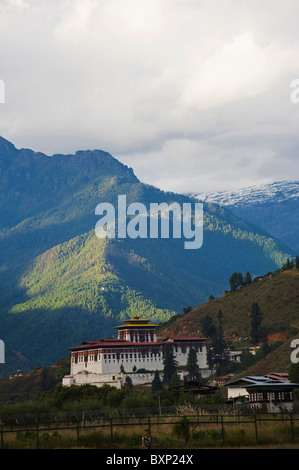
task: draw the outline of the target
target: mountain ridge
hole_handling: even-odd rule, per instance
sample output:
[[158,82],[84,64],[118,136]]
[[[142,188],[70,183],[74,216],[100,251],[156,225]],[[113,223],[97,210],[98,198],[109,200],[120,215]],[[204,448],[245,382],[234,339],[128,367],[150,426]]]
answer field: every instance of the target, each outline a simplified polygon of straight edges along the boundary
[[275,198],[276,202],[281,202],[287,199],[299,199],[299,181],[287,180],[279,181],[268,184],[254,185],[250,186],[234,191],[224,191],[208,193],[195,193],[191,195],[205,202],[213,202],[223,206],[240,205],[249,205],[253,202],[262,204]]
[[255,224],[265,230],[274,237],[290,247],[295,251],[299,251],[299,239],[298,235],[299,227],[299,181],[289,181],[288,180],[268,184],[252,186],[235,191],[227,191],[192,195],[205,202],[213,202],[225,207],[242,219]]
[[[100,337],[112,334],[116,322],[138,312],[162,322],[181,311],[185,305],[198,305],[212,294],[219,295],[228,287],[228,279],[232,272],[250,270],[254,276],[279,268],[288,257],[293,255],[292,250],[269,235],[265,230],[243,220],[220,206],[210,203],[204,204],[204,244],[199,250],[184,250],[183,239],[112,239],[103,244],[95,235],[96,214],[95,209],[100,202],[108,202],[116,206],[119,193],[127,196],[127,203],[142,202],[146,206],[152,202],[196,203],[196,199],[183,195],[163,191],[139,181],[132,170],[103,150],[79,151],[72,155],[47,156],[28,150],[19,150],[2,140],[0,170],[0,336],[5,342],[9,359],[5,366],[0,365],[0,373],[13,367],[27,368],[50,364],[65,355],[69,346],[95,336]],[[14,162],[9,166],[3,164],[6,152],[14,154]],[[20,354],[29,359],[24,366]],[[20,352],[17,358],[13,351]]]

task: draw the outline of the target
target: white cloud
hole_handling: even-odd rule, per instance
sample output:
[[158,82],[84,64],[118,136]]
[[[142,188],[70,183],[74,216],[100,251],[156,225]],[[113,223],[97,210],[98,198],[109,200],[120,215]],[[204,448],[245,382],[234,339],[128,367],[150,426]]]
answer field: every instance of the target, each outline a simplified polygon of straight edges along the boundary
[[[266,148],[253,149],[249,147],[220,145],[215,142],[192,141],[187,139],[174,139],[166,142],[161,149],[149,152],[145,155],[139,154],[123,159],[132,166],[137,161],[137,176],[143,181],[149,183],[154,180],[157,186],[169,191],[180,192],[194,192],[194,188],[200,188],[200,192],[209,192],[211,187],[216,187],[221,190],[237,189],[246,185],[251,178],[261,184],[272,180],[273,174],[265,172],[264,166],[268,167],[275,156],[274,152]],[[240,177],[235,178],[236,172]]]
[[294,60],[299,56],[284,50],[278,44],[271,44],[265,47],[260,47],[254,40],[252,34],[245,32],[234,38],[231,42],[221,45],[191,76],[186,85],[181,97],[181,102],[187,106],[193,106],[203,110],[213,107],[222,106],[231,102],[251,98],[268,90],[286,71],[290,71]]
[[64,13],[61,20],[59,20],[56,29],[56,33],[62,37],[67,38],[70,36],[82,38],[84,39],[84,35],[88,30],[88,26],[92,18],[93,13],[97,11],[96,10],[97,4],[95,0],[75,0],[71,3],[69,2],[63,4],[64,8]]
[[27,6],[29,6],[26,0],[4,0],[4,2],[6,5],[6,7],[14,9],[18,9],[22,10],[29,7]]
[[289,100],[291,80],[299,77],[298,17],[299,7],[296,1],[279,2],[275,0],[240,2],[233,0],[151,0],[50,0],[7,0],[0,4],[0,78],[5,82],[6,102],[0,108],[1,133],[19,147],[28,147],[48,153],[67,153],[86,148],[102,148],[133,167],[140,178],[166,189],[200,191],[224,189],[241,184],[248,185],[279,178],[282,169],[279,161],[284,160],[283,174],[299,179],[299,169],[296,163],[299,106],[292,105]]

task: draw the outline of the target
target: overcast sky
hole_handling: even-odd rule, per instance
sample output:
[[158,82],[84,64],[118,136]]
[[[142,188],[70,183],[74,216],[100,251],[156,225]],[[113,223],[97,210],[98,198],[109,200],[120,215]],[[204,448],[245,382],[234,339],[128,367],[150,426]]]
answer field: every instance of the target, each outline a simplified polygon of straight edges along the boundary
[[0,134],[19,148],[25,147],[51,155],[55,153],[70,153],[84,149],[103,149],[133,168],[138,178],[163,189],[178,192],[207,192],[238,189],[245,186],[282,180],[299,180],[299,105],[291,102],[291,82],[299,76],[299,0],[11,0],[0,0],[0,79],[5,83],[5,103],[0,104]]

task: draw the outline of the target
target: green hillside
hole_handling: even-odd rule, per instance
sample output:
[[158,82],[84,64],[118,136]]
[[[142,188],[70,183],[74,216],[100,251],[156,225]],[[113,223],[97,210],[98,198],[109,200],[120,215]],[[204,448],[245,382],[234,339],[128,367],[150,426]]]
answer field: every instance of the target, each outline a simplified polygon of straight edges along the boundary
[[[52,391],[57,387],[61,386],[63,376],[69,373],[70,355],[49,366],[43,368],[39,367],[21,376],[15,377],[11,379],[7,378],[0,380],[0,406],[5,403],[17,403],[22,409],[22,404],[28,404],[28,400],[34,400],[35,398],[43,396],[48,391]],[[48,411],[46,403],[45,405],[38,411]],[[23,409],[20,414],[24,413]],[[28,412],[28,407],[25,411]]]
[[201,320],[208,315],[216,322],[217,314],[220,310],[223,314],[222,321],[224,336],[227,341],[237,349],[250,345],[249,340],[240,341],[239,338],[249,338],[251,326],[250,317],[252,302],[258,303],[262,313],[262,326],[266,334],[268,343],[281,342],[280,347],[271,352],[268,356],[250,368],[247,372],[251,374],[262,374],[274,371],[288,371],[290,364],[290,356],[291,352],[290,345],[292,339],[299,337],[299,270],[295,268],[288,270],[281,270],[274,274],[270,273],[257,279],[251,284],[236,291],[229,291],[220,297],[205,303],[180,317],[172,320],[160,327],[159,335],[165,336],[172,335],[197,335],[202,336]]
[[95,207],[102,202],[109,202],[116,206],[118,195],[126,195],[127,203],[140,202],[149,207],[149,203],[196,202],[187,196],[165,192],[139,181],[131,169],[122,164],[109,154],[99,150],[78,152],[74,155],[56,155],[51,157],[25,149],[18,150],[4,139],[0,138],[0,336],[6,347],[6,364],[0,366],[0,375],[7,375],[19,368],[25,370],[51,364],[68,353],[68,348],[83,340],[116,334],[113,328],[121,320],[137,313],[158,323],[166,321],[175,314],[179,314],[186,305],[198,305],[206,301],[210,294],[220,296],[228,286],[230,272],[250,270],[253,276],[277,269],[293,254],[291,250],[254,225],[247,223],[215,204],[204,204],[204,246],[197,250],[184,250],[184,239],[117,239],[104,242],[96,237],[94,228],[98,218],[95,214]]
[[[67,353],[67,348],[87,338],[104,337],[110,333],[114,334],[113,328],[120,320],[137,314],[150,317],[157,323],[164,322],[176,312],[159,308],[149,299],[144,297],[141,293],[129,288],[113,271],[107,262],[105,254],[108,242],[98,239],[92,232],[77,237],[61,245],[56,246],[36,258],[30,263],[20,279],[19,288],[23,290],[24,294],[21,301],[13,305],[4,321],[4,327],[9,332],[6,337],[6,343],[13,343],[17,350],[26,350],[26,355],[30,358],[39,357],[39,364],[46,364],[54,357]],[[17,329],[16,323],[22,327]],[[32,329],[34,327],[34,342]],[[51,336],[46,337],[49,331]]]

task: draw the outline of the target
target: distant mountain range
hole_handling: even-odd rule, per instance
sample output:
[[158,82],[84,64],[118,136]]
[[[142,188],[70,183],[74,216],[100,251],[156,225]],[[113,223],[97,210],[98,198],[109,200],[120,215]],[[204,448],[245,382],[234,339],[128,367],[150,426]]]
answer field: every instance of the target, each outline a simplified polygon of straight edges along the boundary
[[191,195],[203,201],[215,203],[225,207],[232,211],[236,215],[263,228],[269,233],[291,247],[294,250],[299,253],[299,181],[283,181],[262,185],[252,186],[231,192],[216,192],[205,194],[197,194]]
[[195,250],[185,250],[181,239],[121,239],[101,240],[96,237],[94,228],[98,218],[95,214],[95,208],[101,202],[109,202],[116,207],[118,195],[126,195],[127,203],[140,202],[148,206],[150,202],[180,203],[197,201],[189,196],[165,192],[139,181],[133,171],[106,152],[99,150],[78,151],[73,155],[56,155],[50,156],[27,149],[18,149],[4,138],[0,138],[0,338],[4,340],[6,348],[6,363],[0,366],[0,375],[11,373],[19,368],[25,371],[40,366],[51,364],[67,354],[69,348],[84,340],[114,335],[113,327],[122,320],[137,314],[144,316],[157,323],[164,322],[189,305],[196,306],[207,300],[210,295],[219,296],[229,287],[229,276],[235,271],[246,273],[248,269],[253,277],[278,269],[288,257],[294,256],[292,249],[271,236],[264,230],[239,218],[223,206],[204,202],[204,240],[202,248]]

